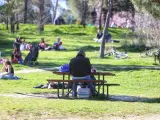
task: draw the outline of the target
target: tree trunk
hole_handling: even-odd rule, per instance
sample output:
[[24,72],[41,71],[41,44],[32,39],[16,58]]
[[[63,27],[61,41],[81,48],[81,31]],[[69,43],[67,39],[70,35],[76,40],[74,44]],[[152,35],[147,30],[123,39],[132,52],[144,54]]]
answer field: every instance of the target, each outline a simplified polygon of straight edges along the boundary
[[[106,18],[105,27],[103,32],[102,41],[100,49],[100,58],[104,58],[104,52],[106,39],[105,36],[108,35],[108,31],[111,14],[112,2],[112,0],[108,0],[108,10]],[[108,40],[107,39],[107,41],[108,41]]]
[[10,29],[9,28],[8,23],[8,17],[7,15],[6,22],[6,30]]
[[101,31],[102,27],[102,12],[104,1],[105,0],[102,0],[101,5],[100,11],[99,22],[99,28]]
[[86,26],[86,22],[88,9],[88,1],[82,1],[82,19],[81,23],[85,29]]
[[24,0],[24,21],[23,21],[25,25],[27,21],[27,17],[28,7],[28,0]]
[[16,14],[16,26],[17,24],[16,28],[17,32],[19,29],[19,21],[18,14]]
[[13,33],[15,32],[15,26],[14,19],[15,21],[14,15],[13,13],[10,18],[10,32]]
[[131,28],[133,33],[134,31],[135,33],[135,24],[136,26],[135,19],[135,9],[133,5],[132,16],[132,28]]
[[38,4],[39,10],[39,15],[38,28],[39,33],[40,32],[44,31],[44,25],[43,21],[44,9],[44,0],[39,0],[39,6]]
[[[6,11],[6,16],[7,14],[6,19],[6,30],[9,30],[9,20],[8,9]],[[7,5],[9,2],[9,0],[7,0]]]
[[53,10],[53,21],[55,24],[56,14],[57,14],[58,2],[60,0],[56,0],[56,4]]

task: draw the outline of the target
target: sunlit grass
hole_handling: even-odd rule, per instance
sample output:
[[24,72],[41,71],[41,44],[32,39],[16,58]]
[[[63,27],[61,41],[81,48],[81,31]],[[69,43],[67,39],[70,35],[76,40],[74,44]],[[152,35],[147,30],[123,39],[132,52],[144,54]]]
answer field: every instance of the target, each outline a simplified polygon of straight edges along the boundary
[[[45,30],[41,35],[37,31],[37,25],[26,25],[20,24],[20,30],[13,35],[4,30],[4,25],[0,25],[0,50],[2,53],[2,57],[6,57],[9,58],[13,49],[12,45],[15,38],[21,36],[25,38],[27,42],[37,43],[38,44],[41,37],[45,38],[47,45],[51,46],[59,35],[62,39],[63,45],[68,50],[64,51],[39,51],[39,55],[38,59],[39,65],[31,67],[17,64],[14,64],[15,71],[33,69],[49,68],[58,67],[62,65],[70,62],[70,59],[76,56],[79,49],[81,48],[85,50],[87,56],[91,62],[98,71],[108,71],[116,74],[116,76],[108,76],[104,79],[109,83],[118,83],[122,86],[116,87],[110,87],[110,93],[111,95],[124,97],[139,98],[133,102],[123,101],[98,100],[94,99],[88,100],[77,99],[73,100],[61,99],[33,98],[4,97],[0,97],[0,117],[3,118],[9,119],[14,116],[18,119],[43,119],[58,118],[73,117],[78,116],[80,117],[85,116],[85,118],[97,118],[105,116],[117,116],[132,115],[155,114],[159,114],[160,109],[159,105],[160,99],[159,100],[160,92],[160,74],[159,70],[151,70],[145,67],[149,67],[153,68],[153,57],[141,58],[137,52],[133,52],[127,51],[129,57],[126,59],[120,59],[116,60],[113,56],[105,56],[104,60],[99,58],[99,51],[100,43],[97,43],[92,40],[95,37],[96,27],[87,27],[85,30],[82,26],[66,25],[62,26],[46,25]],[[9,80],[0,80],[0,94],[14,94],[18,93],[27,94],[33,94],[37,93],[41,94],[56,93],[56,90],[40,89],[36,89],[32,87],[39,85],[40,83],[45,84],[47,83],[46,79],[53,78],[62,79],[62,77],[55,75],[50,71],[42,71],[44,72],[22,73],[16,73],[16,75],[20,77],[20,80],[11,81]],[[130,31],[127,29],[121,29],[111,28],[110,31],[114,39],[122,41],[126,40],[122,37]],[[118,43],[107,43],[106,46],[115,46],[120,48],[119,51],[123,51],[123,48],[121,48],[122,42]],[[28,51],[23,51],[23,59],[28,53]],[[0,67],[1,69],[2,65],[1,63]]]

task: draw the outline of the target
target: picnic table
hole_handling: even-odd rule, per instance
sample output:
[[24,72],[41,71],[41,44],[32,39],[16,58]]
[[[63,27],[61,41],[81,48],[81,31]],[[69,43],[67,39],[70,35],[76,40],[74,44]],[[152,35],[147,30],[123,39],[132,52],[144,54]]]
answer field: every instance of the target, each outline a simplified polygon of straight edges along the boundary
[[[61,84],[62,82],[62,95],[61,97],[65,97],[70,95],[69,94],[72,90],[72,88],[68,88],[68,91],[67,95],[64,95],[65,83],[70,84],[78,82],[79,83],[94,83],[96,92],[98,96],[100,93],[100,88],[102,85],[102,95],[104,95],[105,87],[103,86],[107,86],[107,94],[106,92],[107,96],[106,96],[108,99],[109,95],[109,86],[118,86],[121,84],[113,84],[107,83],[106,79],[105,81],[105,76],[115,76],[115,74],[108,72],[94,72],[90,73],[93,75],[97,75],[98,77],[98,79],[96,80],[79,80],[73,81],[75,80],[70,80],[70,78],[71,74],[68,72],[64,72],[54,71],[53,74],[60,75],[62,75],[62,79],[48,79],[47,81],[51,83],[53,82],[57,82],[59,87],[60,82]],[[57,87],[57,96],[60,97],[60,93],[59,90],[61,88]],[[65,80],[65,76],[67,75],[68,76],[68,80]],[[98,90],[96,90],[96,85],[98,88]],[[102,80],[101,78],[102,76]]]

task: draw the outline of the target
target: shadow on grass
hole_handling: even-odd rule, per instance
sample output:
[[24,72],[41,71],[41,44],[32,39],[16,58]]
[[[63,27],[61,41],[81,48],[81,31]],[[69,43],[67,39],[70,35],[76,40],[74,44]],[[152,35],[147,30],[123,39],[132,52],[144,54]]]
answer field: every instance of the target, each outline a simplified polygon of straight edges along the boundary
[[13,42],[11,41],[6,40],[9,39],[5,36],[0,36],[0,50],[2,53],[2,57],[10,56],[12,52],[13,48]]
[[[160,70],[160,66],[147,66],[131,65],[111,65],[107,64],[109,65],[99,64],[93,64],[94,66],[97,70],[98,71],[111,71],[109,72],[116,71],[123,71],[138,70],[144,69],[153,70]],[[38,65],[33,65],[28,67],[31,67],[44,70],[49,71],[58,71],[58,67],[62,65],[64,63],[59,63],[57,64],[53,62],[48,62],[50,63],[46,62],[42,62]]]
[[102,96],[93,98],[74,98],[70,96],[71,97],[62,97],[64,98],[60,97],[58,98],[56,92],[56,91],[53,93],[49,93],[45,92],[41,93],[28,93],[30,94],[24,93],[19,93],[17,92],[16,94],[21,96],[18,97],[22,97],[26,98],[30,97],[35,98],[40,98],[53,99],[60,99],[75,100],[86,100],[101,101],[111,101],[115,102],[113,101],[117,102],[115,101],[130,102],[137,102],[152,103],[160,103],[160,98],[154,98],[142,97],[134,96],[120,95],[116,96],[118,95],[112,95],[107,99]]
[[160,98],[154,98],[142,97],[134,96],[120,95],[116,96],[118,95],[111,95],[109,99],[111,101],[115,101],[130,102],[137,102],[152,103],[160,103]]
[[50,63],[46,62],[41,63],[43,62],[39,63],[39,65],[27,65],[29,64],[23,66],[26,66],[39,69],[47,71],[56,71],[59,69],[57,67],[61,66],[58,64],[53,63],[55,62],[48,62]]
[[137,53],[141,52],[145,50],[146,46],[142,45],[123,45],[119,47],[116,47],[117,50],[119,50],[127,52]]
[[81,32],[70,32],[58,29],[56,29],[52,31],[54,34],[65,35],[71,35],[75,36],[73,35],[77,36],[78,34],[78,36],[87,35],[87,33]]
[[106,65],[102,64],[93,64],[94,66],[97,70],[106,71],[123,71],[138,70],[144,69],[153,70],[160,70],[160,66],[147,66],[133,65],[116,65],[104,64]]
[[98,51],[99,49],[99,47],[92,46],[90,45],[86,45],[88,46],[79,47],[75,46],[75,49],[66,50],[69,51],[77,51],[77,52],[81,49],[85,51],[85,52]]

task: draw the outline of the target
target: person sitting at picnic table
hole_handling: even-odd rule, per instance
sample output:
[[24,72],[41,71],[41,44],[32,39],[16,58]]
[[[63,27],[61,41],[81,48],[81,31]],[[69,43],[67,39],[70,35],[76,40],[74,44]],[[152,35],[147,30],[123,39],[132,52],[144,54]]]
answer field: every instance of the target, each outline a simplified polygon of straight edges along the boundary
[[[91,80],[91,75],[90,77],[91,71],[91,67],[90,60],[84,56],[86,56],[86,55],[84,51],[82,50],[80,50],[77,55],[76,57],[71,59],[69,65],[69,71],[72,76],[72,80]],[[73,90],[72,94],[74,98],[75,97],[77,96],[77,84],[79,83],[73,83],[72,90]],[[88,85],[91,91],[93,97],[95,95],[95,91],[94,87],[92,83],[88,83]]]
[[53,45],[53,49],[57,50],[61,50],[64,49],[64,48],[62,44],[61,38],[59,37],[57,37],[57,42],[54,42]]
[[43,37],[42,39],[41,37],[41,41],[39,45],[39,49],[41,50],[45,50],[46,46],[46,44]]
[[8,60],[7,60],[3,63],[2,72],[0,75],[0,79],[13,79],[14,77],[14,68],[12,66],[10,61]]

